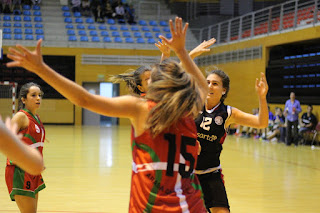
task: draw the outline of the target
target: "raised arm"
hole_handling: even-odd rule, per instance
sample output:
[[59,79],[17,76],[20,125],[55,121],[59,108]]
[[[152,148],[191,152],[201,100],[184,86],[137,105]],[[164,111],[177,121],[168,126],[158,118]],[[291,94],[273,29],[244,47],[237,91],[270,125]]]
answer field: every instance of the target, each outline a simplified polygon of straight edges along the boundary
[[185,47],[185,43],[187,28],[188,28],[188,24],[187,22],[183,28],[182,19],[177,17],[175,19],[175,26],[174,28],[172,20],[169,21],[172,38],[169,40],[162,36],[160,36],[160,37],[166,45],[170,47],[176,54],[182,63],[185,70],[193,76],[201,90],[201,96],[204,101],[206,97],[208,92],[208,86],[206,80],[198,67],[191,58],[188,53]]
[[7,67],[13,67],[17,66],[22,67],[36,74],[54,88],[60,93],[74,104],[79,106],[90,110],[103,115],[115,117],[121,117],[132,118],[137,116],[137,108],[136,106],[140,99],[134,97],[128,96],[119,97],[115,98],[108,98],[97,95],[91,94],[82,87],[70,80],[64,77],[55,71],[43,62],[41,51],[41,44],[42,40],[38,40],[35,51],[31,51],[20,45],[16,45],[16,49],[10,47],[8,57],[14,61],[7,63]]
[[259,101],[259,115],[255,116],[251,114],[246,113],[238,109],[234,108],[232,109],[232,113],[230,119],[228,119],[226,126],[228,126],[233,123],[235,123],[246,126],[257,128],[266,128],[268,125],[268,109],[267,104],[266,97],[268,90],[268,85],[264,74],[262,72],[261,75],[260,80],[256,79],[256,81],[255,88],[258,95]]
[[6,120],[6,127],[0,117],[0,151],[17,165],[29,173],[35,175],[39,174],[44,170],[44,166],[43,159],[40,153],[35,149],[28,146],[21,141],[16,134],[17,130],[17,124],[11,124],[9,119]]
[[192,59],[194,59],[202,54],[206,52],[209,52],[210,50],[211,49],[207,49],[216,42],[216,39],[215,38],[211,38],[211,39],[207,41],[205,40],[200,44],[192,50],[189,53],[189,54]]

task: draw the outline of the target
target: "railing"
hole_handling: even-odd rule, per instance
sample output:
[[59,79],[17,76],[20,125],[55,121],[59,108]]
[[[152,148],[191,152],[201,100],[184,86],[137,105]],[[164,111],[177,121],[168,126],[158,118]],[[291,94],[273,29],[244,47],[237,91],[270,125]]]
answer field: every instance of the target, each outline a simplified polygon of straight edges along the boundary
[[250,39],[257,36],[268,35],[272,33],[278,33],[283,31],[295,29],[299,27],[314,25],[318,23],[320,19],[320,13],[319,8],[320,4],[320,0],[311,0],[307,1],[299,0],[293,0],[279,5],[273,6],[260,10],[213,25],[199,29],[191,29],[200,44],[204,40],[208,40],[213,37],[217,39],[217,44],[221,44],[246,39]]

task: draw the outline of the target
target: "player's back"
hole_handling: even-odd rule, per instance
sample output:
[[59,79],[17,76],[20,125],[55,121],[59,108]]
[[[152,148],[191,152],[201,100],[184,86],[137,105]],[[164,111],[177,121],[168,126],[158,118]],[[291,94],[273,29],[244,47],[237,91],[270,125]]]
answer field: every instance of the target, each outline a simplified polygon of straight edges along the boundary
[[131,194],[129,212],[153,212],[151,213],[160,212],[206,212],[201,195],[201,188],[197,178],[194,174],[198,151],[198,146],[196,140],[197,136],[196,127],[193,119],[188,117],[181,119],[174,125],[168,128],[162,133],[153,138],[147,130],[141,135],[135,138],[132,143],[133,159],[133,167],[131,189]]

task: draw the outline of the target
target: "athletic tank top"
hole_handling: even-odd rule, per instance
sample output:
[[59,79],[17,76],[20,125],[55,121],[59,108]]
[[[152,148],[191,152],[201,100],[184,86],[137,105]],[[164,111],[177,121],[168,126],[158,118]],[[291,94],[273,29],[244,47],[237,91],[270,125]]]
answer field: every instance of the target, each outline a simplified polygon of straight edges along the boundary
[[196,173],[201,174],[208,173],[216,170],[220,168],[220,156],[222,149],[222,145],[224,142],[227,133],[225,125],[226,120],[230,117],[231,113],[231,107],[221,103],[217,105],[217,106],[210,110],[206,110],[205,106],[195,121],[197,128],[197,139],[200,143],[201,147],[201,151],[198,160],[196,168]]
[[[39,152],[43,155],[42,151],[43,151],[44,142],[45,138],[45,130],[43,125],[41,121],[40,120],[38,115],[33,115],[29,110],[23,109],[18,112],[22,112],[26,114],[29,120],[29,124],[27,128],[23,129],[18,132],[23,135],[23,139],[22,137],[23,142],[30,146],[34,148],[37,148]],[[12,165],[11,161],[8,158],[7,163],[7,165]]]
[[[132,141],[132,155],[133,159],[132,166],[132,174],[131,191],[129,209],[129,213],[140,213],[144,212],[153,213],[173,212],[178,213],[185,213],[190,212],[199,213],[206,212],[202,198],[201,188],[197,178],[194,174],[194,169],[196,164],[198,148],[196,141],[196,128],[193,118],[187,117],[179,120],[176,125],[172,125],[160,134],[153,138],[149,131],[146,131]],[[156,104],[148,102],[150,108]]]

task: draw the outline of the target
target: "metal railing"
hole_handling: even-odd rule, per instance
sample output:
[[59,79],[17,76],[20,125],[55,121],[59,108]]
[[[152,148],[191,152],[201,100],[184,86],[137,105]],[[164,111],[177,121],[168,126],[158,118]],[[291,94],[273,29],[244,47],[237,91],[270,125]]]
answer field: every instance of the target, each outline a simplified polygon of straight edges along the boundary
[[270,34],[294,29],[306,26],[314,26],[320,19],[320,13],[319,8],[320,4],[320,0],[311,0],[307,1],[303,0],[293,0],[278,5],[269,7],[253,12],[213,25],[199,29],[191,28],[192,31],[198,40],[199,43],[204,40],[208,40],[213,37],[217,39],[217,44],[221,44],[246,39],[250,39],[257,36],[269,35]]

